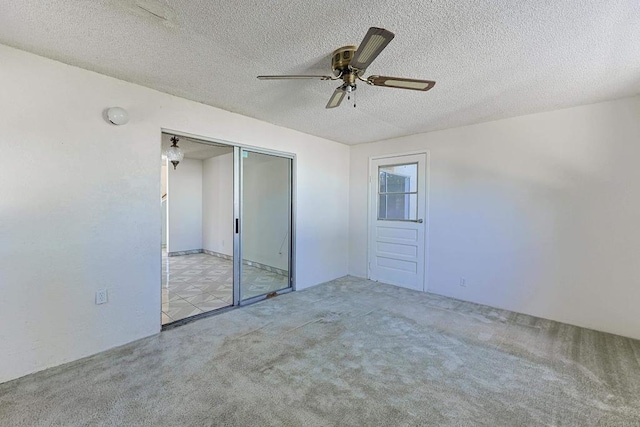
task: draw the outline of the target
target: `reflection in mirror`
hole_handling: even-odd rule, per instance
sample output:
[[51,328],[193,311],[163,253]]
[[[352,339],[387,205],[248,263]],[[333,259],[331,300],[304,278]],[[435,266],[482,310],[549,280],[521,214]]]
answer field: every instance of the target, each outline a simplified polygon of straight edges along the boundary
[[[162,169],[162,199],[161,203],[163,219],[162,298],[162,324],[168,324],[225,307],[233,304],[233,278],[234,270],[232,229],[234,193],[233,180],[234,150],[231,146],[207,143],[181,136],[180,146],[185,156],[176,169],[164,158]],[[162,133],[163,152],[170,148],[172,135]]]
[[241,295],[243,300],[265,294],[290,287],[289,282],[291,204],[291,159],[247,151],[242,152],[242,247],[243,261],[241,283]]

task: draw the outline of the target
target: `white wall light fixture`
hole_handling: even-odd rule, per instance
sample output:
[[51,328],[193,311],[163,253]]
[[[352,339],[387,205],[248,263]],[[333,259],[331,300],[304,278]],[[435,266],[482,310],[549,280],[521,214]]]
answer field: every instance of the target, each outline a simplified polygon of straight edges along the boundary
[[120,107],[112,107],[107,110],[107,115],[109,122],[115,125],[123,125],[129,122],[129,116],[127,111]]
[[165,154],[167,158],[173,165],[175,170],[180,161],[182,161],[184,157],[184,152],[179,148],[177,144],[179,140],[175,135],[171,139],[172,145],[167,149]]

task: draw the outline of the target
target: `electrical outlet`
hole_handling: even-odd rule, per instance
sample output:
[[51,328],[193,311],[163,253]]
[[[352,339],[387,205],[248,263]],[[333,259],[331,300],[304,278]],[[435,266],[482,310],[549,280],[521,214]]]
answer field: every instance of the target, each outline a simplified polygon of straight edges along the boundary
[[463,277],[461,277],[460,280],[460,285],[461,287],[465,287],[467,286],[466,283],[466,279]]
[[101,289],[96,292],[95,300],[95,304],[98,305],[107,303],[108,299],[107,289]]

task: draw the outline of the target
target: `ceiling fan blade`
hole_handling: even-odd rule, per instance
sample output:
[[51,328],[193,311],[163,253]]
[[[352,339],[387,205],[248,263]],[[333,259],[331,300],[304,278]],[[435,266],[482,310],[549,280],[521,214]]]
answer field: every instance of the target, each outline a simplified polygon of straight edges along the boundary
[[375,86],[381,86],[422,91],[427,91],[434,87],[436,81],[413,79],[372,75],[367,80],[369,83]]
[[335,90],[325,108],[329,109],[332,108],[338,107],[341,103],[346,93],[342,90],[341,86]]
[[358,70],[363,71],[368,67],[385,48],[394,37],[393,33],[385,29],[374,27],[369,28],[369,29],[354,55],[350,63],[350,67]]
[[271,80],[292,79],[309,79],[332,80],[331,76],[315,75],[265,75],[256,77],[261,80]]

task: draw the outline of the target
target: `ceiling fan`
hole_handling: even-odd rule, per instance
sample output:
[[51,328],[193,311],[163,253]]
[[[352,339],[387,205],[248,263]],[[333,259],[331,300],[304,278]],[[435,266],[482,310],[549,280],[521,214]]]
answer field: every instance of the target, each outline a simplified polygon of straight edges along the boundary
[[261,80],[298,79],[343,80],[343,84],[336,88],[325,108],[334,108],[339,106],[346,95],[349,99],[354,95],[354,107],[356,106],[355,99],[356,82],[359,80],[373,86],[377,86],[424,91],[430,90],[435,85],[435,81],[372,75],[365,79],[361,76],[369,66],[394,38],[394,34],[386,29],[370,27],[359,47],[353,46],[344,46],[334,51],[332,55],[332,75],[271,75],[257,76]]

